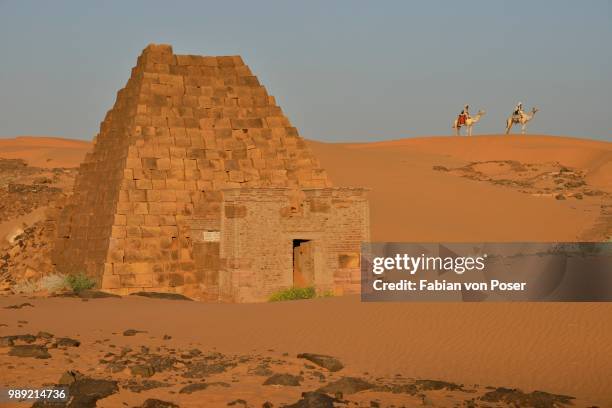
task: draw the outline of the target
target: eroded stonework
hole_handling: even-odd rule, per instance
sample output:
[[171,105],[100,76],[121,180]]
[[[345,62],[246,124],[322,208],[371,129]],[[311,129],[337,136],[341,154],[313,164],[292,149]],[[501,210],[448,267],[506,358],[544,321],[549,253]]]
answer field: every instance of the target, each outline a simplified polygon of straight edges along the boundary
[[342,293],[358,291],[360,242],[369,239],[368,205],[362,189],[334,189],[324,170],[274,100],[238,56],[219,57],[175,55],[169,45],[150,45],[142,53],[125,88],[119,91],[115,105],[107,114],[95,139],[93,149],[80,167],[72,198],[60,218],[53,260],[62,273],[85,273],[97,279],[103,289],[125,294],[142,290],[179,292],[195,298],[211,301],[261,301],[277,290],[293,286],[310,286]]

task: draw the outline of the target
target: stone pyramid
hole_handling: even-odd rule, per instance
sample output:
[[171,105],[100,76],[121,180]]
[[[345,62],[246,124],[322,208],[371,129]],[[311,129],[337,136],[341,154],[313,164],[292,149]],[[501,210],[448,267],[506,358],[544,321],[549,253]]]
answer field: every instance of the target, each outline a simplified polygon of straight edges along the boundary
[[329,178],[289,120],[239,56],[209,56],[175,55],[170,45],[148,45],[139,57],[126,86],[118,92],[115,104],[107,114],[94,141],[93,151],[87,155],[79,170],[72,199],[64,210],[59,223],[53,261],[61,272],[73,274],[84,272],[96,278],[103,288],[122,289],[170,288],[202,280],[188,277],[197,270],[192,249],[194,222],[201,231],[220,231],[223,189],[281,189],[286,198],[300,200],[299,191],[306,189],[324,189],[332,187]]

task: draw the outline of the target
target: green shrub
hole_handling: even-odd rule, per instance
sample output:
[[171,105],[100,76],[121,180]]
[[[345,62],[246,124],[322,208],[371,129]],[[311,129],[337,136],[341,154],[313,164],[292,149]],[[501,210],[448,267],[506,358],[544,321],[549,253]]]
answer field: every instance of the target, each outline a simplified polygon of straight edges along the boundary
[[76,275],[68,275],[66,278],[66,282],[70,289],[75,292],[79,292],[84,290],[91,289],[96,285],[95,281],[94,281],[84,274],[82,273]]
[[310,299],[316,297],[316,292],[314,287],[310,287],[302,288],[293,287],[288,289],[282,290],[275,293],[269,299],[271,302],[278,301],[296,300],[303,299]]

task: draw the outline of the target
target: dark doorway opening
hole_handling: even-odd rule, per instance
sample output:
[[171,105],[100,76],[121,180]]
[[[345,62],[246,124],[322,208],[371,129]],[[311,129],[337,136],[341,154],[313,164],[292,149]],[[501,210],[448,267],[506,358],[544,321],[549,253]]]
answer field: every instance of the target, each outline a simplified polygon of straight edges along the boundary
[[298,239],[293,239],[293,286],[302,288],[306,287],[310,287],[314,285],[314,244],[312,240]]

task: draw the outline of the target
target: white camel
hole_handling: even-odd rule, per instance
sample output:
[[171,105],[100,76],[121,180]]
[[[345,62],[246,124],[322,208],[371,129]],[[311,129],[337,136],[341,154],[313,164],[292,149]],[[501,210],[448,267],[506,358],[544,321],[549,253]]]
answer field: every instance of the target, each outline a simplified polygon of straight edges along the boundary
[[465,124],[461,125],[458,122],[459,118],[457,117],[454,121],[452,128],[456,129],[456,135],[459,136],[460,134],[460,130],[461,126],[465,126],[467,130],[467,136],[472,136],[472,129],[473,125],[479,122],[481,118],[486,112],[481,110],[479,110],[475,115],[470,117],[466,119]]
[[511,129],[514,124],[521,124],[521,134],[525,134],[527,125],[528,122],[532,120],[535,116],[539,109],[533,106],[531,113],[523,113],[517,116],[512,115],[507,119],[506,126],[506,134],[510,134],[509,133]]

